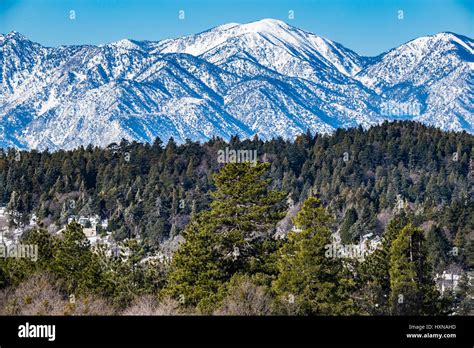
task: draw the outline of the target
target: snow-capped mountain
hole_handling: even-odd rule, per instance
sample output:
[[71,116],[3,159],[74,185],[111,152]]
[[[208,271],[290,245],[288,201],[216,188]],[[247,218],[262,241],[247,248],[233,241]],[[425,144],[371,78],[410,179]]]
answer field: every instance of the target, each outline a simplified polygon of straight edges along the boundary
[[224,25],[199,34],[158,43],[155,50],[162,53],[179,52],[201,57],[211,63],[228,67],[235,64],[229,61],[251,61],[286,76],[305,78],[312,81],[319,81],[324,73],[329,78],[338,77],[338,73],[351,76],[361,70],[364,60],[355,53],[339,44],[288,25],[282,21],[270,19],[265,19],[260,21],[241,25],[237,24]]
[[421,106],[420,114],[412,119],[430,124],[445,130],[458,130],[463,129],[474,134],[474,109],[473,88],[474,49],[473,40],[463,36],[450,33],[440,33],[432,36],[419,38],[411,41],[380,56],[356,76],[357,79],[380,95],[399,105],[408,102],[412,104],[418,102]]
[[473,72],[473,40],[459,35],[444,33],[416,39],[375,58],[363,57],[337,43],[291,26],[279,20],[266,19],[248,24],[226,24],[198,34],[159,42],[124,40],[101,46],[64,46],[48,49],[14,32],[0,36],[0,146],[45,149],[71,148],[91,144],[104,146],[122,139],[151,141],[158,136],[165,141],[171,137],[180,142],[187,139],[204,141],[214,136],[228,138],[235,134],[245,138],[258,134],[262,139],[280,136],[290,138],[309,129],[314,132],[330,132],[337,128],[360,125],[367,127],[388,119],[404,118],[417,120],[448,130],[466,130],[474,134]]

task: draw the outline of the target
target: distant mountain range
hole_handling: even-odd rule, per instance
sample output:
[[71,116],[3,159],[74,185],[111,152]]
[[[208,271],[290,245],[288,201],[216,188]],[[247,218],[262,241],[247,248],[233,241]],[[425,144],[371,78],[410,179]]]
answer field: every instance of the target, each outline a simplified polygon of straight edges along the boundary
[[232,134],[250,138],[256,134],[263,139],[278,137],[290,138],[307,131],[329,133],[340,127],[371,126],[386,120],[403,119],[416,120],[445,130],[474,132],[474,49],[473,40],[464,36],[445,32],[413,40],[376,57],[363,57],[335,42],[289,25],[279,20],[264,19],[253,23],[222,25],[199,34],[159,42],[124,40],[100,46],[85,45],[48,48],[32,42],[15,31],[0,37],[0,147],[14,147],[28,149],[67,149],[90,144],[105,146],[123,138],[145,142],[153,141],[157,136],[165,141],[172,137],[180,143],[187,139],[203,141],[216,136],[228,139]]

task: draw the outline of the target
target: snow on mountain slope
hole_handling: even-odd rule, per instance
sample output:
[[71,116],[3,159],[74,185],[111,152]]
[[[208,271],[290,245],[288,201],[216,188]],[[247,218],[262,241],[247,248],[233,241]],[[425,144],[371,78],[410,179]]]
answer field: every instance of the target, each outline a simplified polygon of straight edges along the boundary
[[[432,36],[422,37],[412,40],[405,44],[391,50],[381,56],[363,71],[357,75],[358,80],[363,80],[364,84],[370,87],[384,87],[388,85],[394,85],[409,81],[415,86],[433,83],[460,67],[464,70],[469,70],[469,62],[473,63],[474,45],[473,40],[463,36],[450,33],[440,33]],[[434,69],[437,69],[433,75]]]
[[402,104],[407,102],[420,105],[420,113],[413,113],[413,119],[427,123],[446,130],[459,130],[463,129],[469,132],[474,132],[473,78],[474,58],[474,41],[466,37],[450,33],[441,33],[431,36],[418,38],[396,48],[381,56],[365,69],[358,74],[356,78],[381,96],[392,102]]
[[[59,73],[52,77],[53,83],[21,93],[14,103],[7,103],[0,108],[6,115],[16,115],[20,109],[26,109],[31,117],[21,130],[21,136],[31,148],[69,148],[90,143],[104,145],[125,138],[151,142],[157,135],[166,139],[172,136],[180,142],[188,138],[199,140],[217,135],[227,138],[234,134],[249,136],[246,127],[222,110],[214,100],[220,98],[213,89],[220,90],[220,84],[225,84],[217,69],[204,62],[197,62],[196,58],[187,55],[155,56],[136,55],[130,56],[110,51],[110,46],[101,48],[86,48],[71,55],[55,70]],[[32,76],[26,85],[39,86]],[[198,69],[203,76],[202,82],[193,71]],[[205,73],[210,69],[215,74]]]
[[274,70],[283,75],[305,78],[311,80],[319,78],[323,70],[329,77],[340,73],[347,75],[353,75],[361,70],[364,60],[352,51],[334,42],[291,26],[282,21],[271,19],[264,19],[259,21],[240,25],[235,23],[216,27],[199,34],[161,42],[156,46],[155,50],[164,53],[177,52],[190,54],[201,57],[210,62],[219,65],[225,63],[229,58],[237,55],[254,60],[263,66]]
[[[309,129],[314,132],[332,132],[335,128],[361,125],[367,127],[388,119],[403,117],[435,125],[443,129],[473,131],[473,93],[472,89],[473,43],[471,39],[458,35],[446,33],[416,39],[375,58],[364,58],[336,43],[278,21],[267,19],[252,23],[223,25],[199,34],[160,42],[125,40],[99,46],[64,46],[48,49],[14,32],[0,36],[0,146],[45,149],[71,148],[91,144],[104,146],[122,139],[152,141],[158,136],[164,140],[174,137],[179,143],[188,139],[202,141],[218,136],[228,139],[233,134],[248,138],[258,133],[262,139],[280,136],[290,138]],[[422,105],[418,114],[387,113],[386,105],[412,105]]]

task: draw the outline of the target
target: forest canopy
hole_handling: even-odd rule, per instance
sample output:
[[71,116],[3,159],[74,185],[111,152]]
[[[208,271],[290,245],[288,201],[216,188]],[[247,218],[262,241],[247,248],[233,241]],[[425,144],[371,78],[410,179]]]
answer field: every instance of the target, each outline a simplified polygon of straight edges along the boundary
[[[159,138],[152,144],[123,141],[103,149],[91,146],[68,151],[49,152],[8,150],[0,152],[0,202],[10,214],[9,229],[27,229],[21,240],[40,246],[39,259],[35,262],[13,259],[0,259],[0,287],[17,291],[33,277],[63,300],[72,294],[82,299],[97,295],[116,311],[135,306],[143,296],[150,296],[168,309],[220,314],[326,314],[339,315],[362,314],[429,314],[470,313],[466,301],[469,285],[463,277],[458,293],[440,294],[435,285],[435,274],[456,266],[465,273],[473,268],[472,237],[474,229],[473,175],[474,137],[466,133],[448,133],[413,122],[387,122],[369,129],[340,129],[331,135],[302,134],[293,141],[232,138],[228,143],[217,137],[203,144],[187,141],[179,146],[172,138],[165,146]],[[84,228],[70,217],[97,215],[109,223],[98,233],[109,234],[129,251],[127,255],[115,257],[103,249],[92,247],[83,232]],[[381,247],[361,261],[326,256],[326,249],[336,235],[343,244],[357,243],[368,236],[381,238]],[[218,152],[227,149],[256,152],[259,161],[252,163],[221,163]],[[171,259],[148,262],[162,244],[179,237],[180,241]],[[16,314],[10,294],[4,307]],[[30,227],[32,215],[37,223]]]

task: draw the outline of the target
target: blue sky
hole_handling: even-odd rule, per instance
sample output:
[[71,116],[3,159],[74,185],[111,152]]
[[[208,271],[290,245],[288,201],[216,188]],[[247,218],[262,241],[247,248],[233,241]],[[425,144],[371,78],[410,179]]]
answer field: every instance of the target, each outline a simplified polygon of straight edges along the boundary
[[[57,46],[63,44],[99,44],[115,41],[123,38],[157,40],[201,32],[211,27],[230,22],[244,23],[265,18],[274,18],[283,20],[290,24],[337,41],[363,55],[376,55],[419,36],[434,34],[443,31],[449,31],[468,36],[472,38],[474,30],[474,0],[0,0],[0,34],[16,30],[33,40],[48,46]],[[179,19],[179,10],[185,10],[185,20]],[[75,20],[70,20],[70,11],[75,11]],[[294,11],[294,19],[288,19],[289,11]],[[399,19],[400,11],[403,11],[403,19]]]

